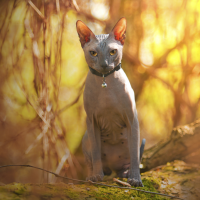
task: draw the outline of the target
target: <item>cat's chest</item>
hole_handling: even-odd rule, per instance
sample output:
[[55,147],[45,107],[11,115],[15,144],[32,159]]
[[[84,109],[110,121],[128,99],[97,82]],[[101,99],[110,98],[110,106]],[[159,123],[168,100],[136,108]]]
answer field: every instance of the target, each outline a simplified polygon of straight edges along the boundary
[[97,112],[102,113],[109,112],[113,114],[113,115],[118,111],[119,113],[121,109],[121,105],[120,105],[122,100],[121,99],[117,93],[118,92],[116,92],[112,90],[108,91],[105,91],[107,88],[102,92],[97,95],[96,102],[95,102],[96,104]]
[[120,81],[119,80],[112,77],[106,78],[107,87],[103,89],[101,85],[103,80],[101,77],[98,77],[100,81],[99,82],[91,81],[89,85],[86,84],[84,95],[84,102],[86,106],[86,113],[87,111],[87,107],[90,110],[101,113],[108,112],[116,113],[116,111],[121,112],[128,107],[132,106],[131,105],[130,92],[125,89],[127,84]]
[[[96,122],[98,127],[101,131],[101,139],[103,144],[117,144],[126,140],[127,140],[126,127],[127,122],[125,116],[129,113],[126,113],[126,108],[129,107],[131,111],[130,102],[128,102],[128,97],[126,100],[126,94],[119,94],[113,87],[109,92],[109,88],[106,88],[98,95],[92,100],[96,100],[92,103],[94,107],[90,110]],[[108,89],[107,91],[105,90]]]
[[[100,130],[104,130],[105,134],[111,134],[109,138],[118,140],[122,137],[120,129],[127,125],[127,117],[131,121],[134,115],[133,110],[135,104],[134,101],[134,94],[132,89],[128,81],[122,70],[121,72],[114,72],[119,74],[115,76],[112,73],[106,80],[107,84],[107,88],[101,88],[102,81],[102,77],[97,77],[93,75],[88,75],[85,88],[84,95],[84,103],[85,109],[87,116],[91,122],[95,119]],[[119,135],[115,138],[114,134]]]
[[126,122],[124,120],[124,115],[126,115],[125,110],[125,104],[124,107],[119,98],[117,98],[117,95],[110,93],[111,94],[104,95],[98,98],[98,100],[96,105],[96,109],[93,109],[93,115],[100,129],[104,131],[103,132],[104,134],[102,136],[109,134],[112,135],[117,132],[118,133],[119,132],[120,134],[121,129],[125,126]]

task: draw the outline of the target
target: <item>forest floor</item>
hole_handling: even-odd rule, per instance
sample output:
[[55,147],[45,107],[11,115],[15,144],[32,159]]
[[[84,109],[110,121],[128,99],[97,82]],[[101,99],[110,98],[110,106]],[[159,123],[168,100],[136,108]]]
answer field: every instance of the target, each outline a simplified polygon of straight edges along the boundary
[[[64,183],[60,182],[55,184],[32,184],[12,183],[6,185],[0,182],[0,200],[23,200],[27,199],[34,200],[63,200],[67,199],[72,200],[97,200],[101,199],[104,200],[108,200],[112,199],[121,200],[127,199],[134,200],[160,200],[169,199],[169,197],[146,193],[139,191],[132,190],[129,188],[125,189],[113,188],[105,186],[94,185],[90,184],[82,184]],[[180,161],[176,161],[156,168],[150,171],[141,174],[142,179],[144,186],[143,188],[137,188],[143,190],[157,192],[174,196],[181,198],[185,200],[200,200],[200,167],[198,166],[185,164],[184,162]],[[102,183],[118,186],[116,185],[118,184],[110,180]]]

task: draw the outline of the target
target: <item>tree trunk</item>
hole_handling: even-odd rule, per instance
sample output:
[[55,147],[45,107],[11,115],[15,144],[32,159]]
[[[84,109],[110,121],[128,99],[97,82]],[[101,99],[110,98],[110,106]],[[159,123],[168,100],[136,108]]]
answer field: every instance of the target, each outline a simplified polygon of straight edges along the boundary
[[186,162],[200,164],[200,119],[192,123],[187,125],[175,127],[172,131],[171,136],[168,141],[162,142],[161,142],[157,144],[151,148],[144,151],[143,159],[142,162],[144,166],[145,171],[167,163],[176,160],[182,160]]

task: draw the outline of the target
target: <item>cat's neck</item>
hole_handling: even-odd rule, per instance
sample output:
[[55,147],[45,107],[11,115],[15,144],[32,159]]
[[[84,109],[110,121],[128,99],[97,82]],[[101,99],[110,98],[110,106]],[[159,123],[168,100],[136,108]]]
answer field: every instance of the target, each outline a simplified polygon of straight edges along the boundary
[[107,85],[107,88],[102,88],[102,86],[101,86],[104,80],[103,77],[97,76],[91,73],[91,71],[88,72],[87,81],[86,79],[86,84],[89,90],[99,90],[101,88],[103,90],[108,90],[114,87],[121,85],[121,84],[124,85],[127,80],[126,76],[122,68],[117,71],[115,71],[111,74],[106,77],[105,76],[105,81]]
[[106,77],[108,76],[116,71],[120,70],[121,66],[121,63],[119,63],[114,69],[109,72],[104,74],[99,72],[94,69],[90,67],[89,68],[92,74],[97,75],[95,76]]

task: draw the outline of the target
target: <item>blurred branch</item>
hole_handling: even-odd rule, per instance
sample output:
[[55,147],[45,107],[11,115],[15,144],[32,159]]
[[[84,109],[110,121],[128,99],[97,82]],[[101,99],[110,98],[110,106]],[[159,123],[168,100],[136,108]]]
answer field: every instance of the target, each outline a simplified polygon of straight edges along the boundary
[[[167,86],[167,88],[171,90],[171,91],[174,95],[175,99],[179,98],[181,95],[178,91],[179,90],[176,91],[173,87],[172,85],[171,85],[166,81],[156,75],[152,71],[147,69],[147,71],[151,77],[155,78],[160,81],[165,85]],[[190,106],[183,98],[182,101],[186,106],[190,107]]]
[[17,0],[14,0],[14,2],[11,10],[10,15],[8,18],[8,20],[7,25],[5,29],[5,33],[3,37],[2,42],[0,49],[2,52],[2,48],[6,38],[7,34],[9,30],[9,28],[8,28],[10,24],[11,19],[14,9],[15,9]]
[[[58,44],[57,53],[60,56],[56,56],[56,62],[59,63],[59,68],[60,72],[59,75],[58,84],[56,90],[57,88],[57,98],[55,95],[55,102],[57,103],[56,107],[55,112],[57,112],[58,106],[58,99],[60,88],[61,77],[62,61],[61,57],[62,53],[61,52],[62,48],[63,34],[65,23],[65,18],[67,11],[65,11],[62,16],[61,27],[61,32],[60,37],[58,37],[57,44]],[[61,40],[58,42],[59,38]],[[58,60],[59,58],[59,62]]]
[[61,109],[58,111],[57,115],[61,114],[61,113],[76,103],[77,103],[81,95],[83,87],[85,86],[85,80],[79,89],[78,96],[73,100],[75,101],[73,101],[69,104],[65,106]]
[[48,121],[43,117],[44,113],[44,111],[39,107],[33,106],[35,105],[31,103],[27,95],[26,96],[27,102],[32,106],[38,115],[46,125],[50,128],[51,127]]
[[59,0],[56,0],[56,3],[57,13],[60,13],[60,5]]
[[2,24],[0,28],[0,35],[3,28],[6,21],[8,10],[8,4],[7,4],[5,13],[4,18]]
[[83,16],[84,17],[89,21],[95,22],[100,24],[101,25],[105,25],[107,21],[101,20],[97,18],[96,18],[92,15],[88,13],[86,13],[86,12],[82,10],[78,11],[74,10],[76,11],[78,16]]
[[15,142],[18,137],[28,132],[29,133],[37,128],[38,128],[39,122],[36,117],[35,120],[33,120],[24,128],[25,129],[19,132],[18,133],[5,141],[4,144],[2,143],[4,145],[0,145],[0,146],[4,146],[3,147],[8,145],[9,143],[14,142]]
[[76,11],[79,12],[80,10],[77,4],[76,0],[72,0],[72,2],[74,6]]
[[[39,140],[41,140],[44,134],[42,131],[37,137],[35,141],[29,146],[25,152],[25,154],[28,154],[37,144]],[[43,129],[43,131],[44,131],[44,130]],[[45,131],[46,131],[46,130],[45,129]]]
[[[59,139],[61,138],[61,139],[65,138],[63,137],[66,136],[66,130],[63,124],[61,117],[58,115],[56,115],[57,118],[60,124],[60,127],[59,127],[54,124],[54,128],[56,132]],[[67,147],[67,144],[65,140],[64,140],[66,144]],[[60,128],[61,126],[61,130]]]
[[62,169],[64,164],[70,155],[70,153],[68,149],[67,148],[66,152],[62,158],[55,172],[55,173],[59,174]]
[[68,161],[70,166],[72,177],[77,177],[77,172],[76,172],[74,163],[72,159],[72,157],[70,154]]
[[34,39],[34,35],[32,30],[30,26],[29,19],[25,19],[24,22],[25,27],[27,31],[28,32],[31,39]]
[[[66,152],[62,158],[58,166],[57,167],[56,171],[55,172],[56,174],[60,174],[61,169],[62,171],[63,166],[68,158],[69,158],[70,154],[69,150],[67,148]],[[55,182],[55,179],[53,179],[52,182]]]
[[44,16],[38,8],[33,4],[31,0],[28,0],[29,5],[34,9],[43,20],[45,20],[45,17]]

